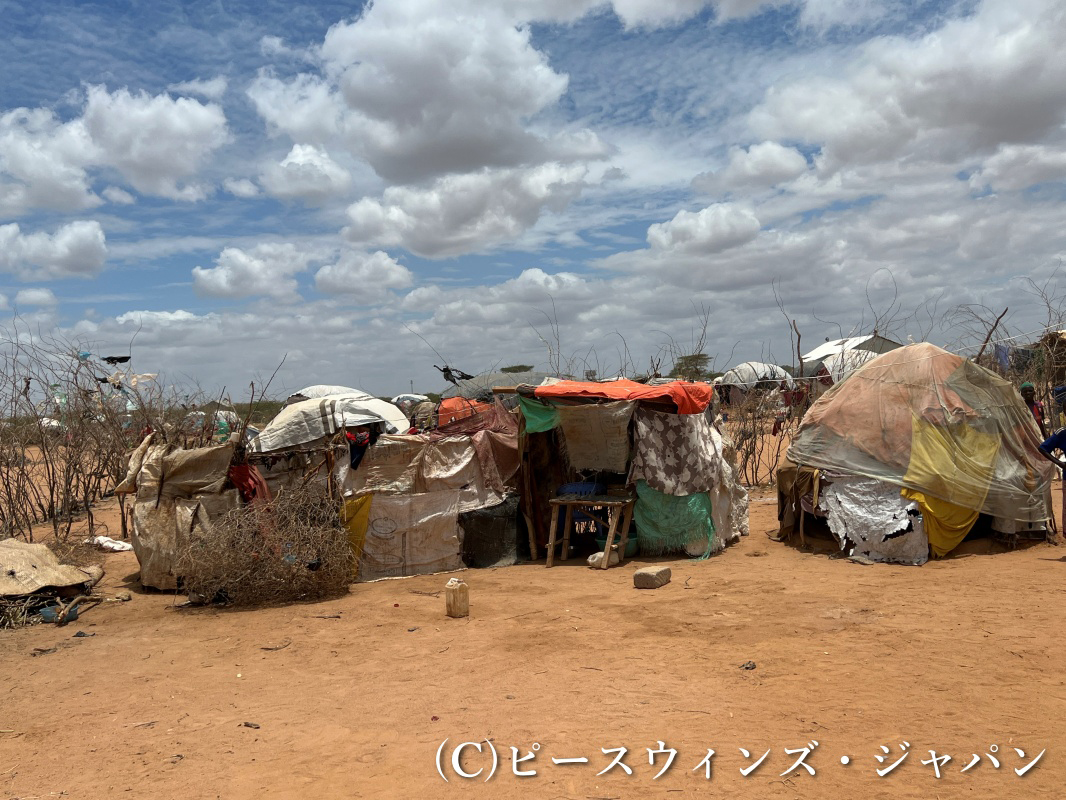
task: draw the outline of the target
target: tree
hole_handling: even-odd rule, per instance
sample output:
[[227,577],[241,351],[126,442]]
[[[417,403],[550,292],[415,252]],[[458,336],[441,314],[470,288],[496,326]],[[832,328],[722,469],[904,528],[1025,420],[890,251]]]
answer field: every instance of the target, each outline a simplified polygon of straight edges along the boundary
[[693,380],[706,379],[710,358],[707,354],[699,352],[691,354],[678,356],[675,360],[673,368],[670,373],[670,377],[683,377]]

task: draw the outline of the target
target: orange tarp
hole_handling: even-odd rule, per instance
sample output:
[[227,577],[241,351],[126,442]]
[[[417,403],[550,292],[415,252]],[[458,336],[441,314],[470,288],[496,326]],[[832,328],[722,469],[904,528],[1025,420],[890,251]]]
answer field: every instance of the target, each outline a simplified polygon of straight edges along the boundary
[[489,404],[461,397],[453,397],[441,400],[438,412],[438,424],[442,426],[450,423],[492,410],[494,406]]
[[679,381],[653,386],[626,380],[600,382],[562,381],[551,385],[536,387],[534,395],[541,399],[582,397],[632,401],[647,400],[671,400],[676,406],[680,414],[701,413],[708,407],[713,395],[713,387],[709,384],[688,383]]

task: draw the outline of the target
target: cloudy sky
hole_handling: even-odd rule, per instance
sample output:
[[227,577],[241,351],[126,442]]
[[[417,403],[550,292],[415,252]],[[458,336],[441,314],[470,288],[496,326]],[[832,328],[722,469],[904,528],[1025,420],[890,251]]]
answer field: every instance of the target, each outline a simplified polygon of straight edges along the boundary
[[720,369],[750,357],[791,363],[789,332],[775,293],[809,345],[871,327],[877,315],[895,317],[893,333],[949,343],[960,329],[942,325],[943,311],[963,303],[1010,309],[1010,329],[1024,334],[1043,323],[1025,278],[1062,287],[1066,226],[1066,5],[1059,0],[793,0],[380,0],[374,3],[217,0],[171,3],[0,0],[0,310],[33,331],[59,331],[106,355],[132,346],[136,368],[235,392],[288,357],[275,383],[278,393],[314,382],[353,384],[379,394],[441,388],[440,360],[470,372],[521,362],[550,367],[549,347],[577,370],[642,370],[673,346],[687,351],[707,319],[706,350]]

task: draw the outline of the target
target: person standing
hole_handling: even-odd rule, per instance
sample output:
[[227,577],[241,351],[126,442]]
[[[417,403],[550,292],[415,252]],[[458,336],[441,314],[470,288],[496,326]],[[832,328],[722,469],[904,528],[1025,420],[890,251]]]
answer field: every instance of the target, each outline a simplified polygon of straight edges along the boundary
[[1048,439],[1048,434],[1045,419],[1044,404],[1035,398],[1035,386],[1030,382],[1024,382],[1019,389],[1021,395],[1036,421],[1040,431],[1042,439]]

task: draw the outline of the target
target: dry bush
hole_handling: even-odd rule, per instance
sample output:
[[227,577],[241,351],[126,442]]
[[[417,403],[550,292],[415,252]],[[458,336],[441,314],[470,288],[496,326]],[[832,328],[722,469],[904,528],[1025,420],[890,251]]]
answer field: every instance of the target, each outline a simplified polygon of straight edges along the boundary
[[313,484],[282,489],[269,503],[253,503],[234,510],[213,521],[211,532],[194,535],[184,553],[179,554],[178,573],[184,576],[184,590],[208,600],[243,606],[265,606],[300,600],[315,599],[343,594],[352,580],[354,562],[347,530],[341,525],[337,507],[323,486]]
[[55,596],[38,594],[15,598],[5,597],[0,597],[0,630],[20,628],[38,623],[42,621],[38,614],[41,609],[56,602]]
[[[89,536],[97,532],[92,505],[111,490],[125,476],[128,454],[150,428],[163,441],[190,445],[189,435],[182,437],[181,425],[188,413],[202,399],[201,394],[169,390],[150,376],[137,374],[131,365],[118,369],[89,354],[89,343],[36,334],[17,318],[6,326],[0,325],[0,536],[17,536],[32,542],[34,525],[50,521],[55,539],[63,541],[71,535],[74,523],[84,517]],[[202,444],[212,431],[196,430],[190,446]],[[124,512],[121,536],[127,536]]]
[[727,428],[736,450],[739,481],[750,487],[772,483],[776,478],[776,472],[802,416],[802,409],[788,409],[783,406],[777,394],[757,390],[746,393],[742,402],[722,408],[728,415]]

